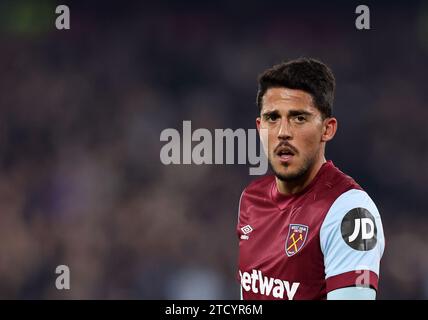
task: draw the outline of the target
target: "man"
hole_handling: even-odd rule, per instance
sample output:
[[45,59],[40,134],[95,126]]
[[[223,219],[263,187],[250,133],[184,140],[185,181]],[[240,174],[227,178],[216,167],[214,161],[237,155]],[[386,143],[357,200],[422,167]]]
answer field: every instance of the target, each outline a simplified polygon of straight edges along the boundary
[[304,58],[277,65],[260,75],[257,99],[260,115],[256,120],[258,130],[267,129],[267,140],[260,134],[261,139],[267,150],[269,162],[274,175],[261,178],[251,183],[241,195],[237,230],[239,239],[239,275],[241,286],[241,298],[249,299],[375,299],[378,286],[380,261],[384,250],[384,236],[379,212],[369,195],[350,177],[341,172],[332,162],[325,159],[325,145],[336,135],[337,121],[332,115],[332,109],[335,86],[335,79],[330,69],[320,61]]

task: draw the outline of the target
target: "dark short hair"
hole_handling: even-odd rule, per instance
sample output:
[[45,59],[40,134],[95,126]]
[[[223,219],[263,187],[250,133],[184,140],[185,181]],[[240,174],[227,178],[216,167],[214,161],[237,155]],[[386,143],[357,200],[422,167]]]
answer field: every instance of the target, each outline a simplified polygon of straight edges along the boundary
[[315,59],[309,58],[300,58],[278,64],[263,72],[259,77],[259,86],[257,96],[257,105],[261,111],[262,105],[262,99],[267,90],[274,87],[280,87],[303,90],[311,95],[315,106],[321,113],[324,117],[328,117],[332,116],[332,111],[335,87],[335,78],[330,68],[323,63]]

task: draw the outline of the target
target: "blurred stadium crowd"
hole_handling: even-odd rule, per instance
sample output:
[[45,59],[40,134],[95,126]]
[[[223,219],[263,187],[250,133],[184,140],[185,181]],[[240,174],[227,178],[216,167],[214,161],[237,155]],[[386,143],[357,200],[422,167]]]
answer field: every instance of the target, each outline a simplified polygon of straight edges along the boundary
[[[379,297],[383,299],[428,299],[428,224],[427,209],[428,154],[426,73],[428,69],[428,7],[416,2],[403,8],[396,5],[379,5],[372,9],[372,31],[355,31],[353,6],[316,7],[309,12],[299,5],[261,8],[250,4],[244,10],[238,5],[199,4],[191,1],[173,7],[104,3],[103,8],[81,2],[71,5],[71,31],[54,30],[54,2],[11,2],[0,5],[0,230],[0,298],[36,299],[188,299],[235,299],[239,297],[236,278],[237,244],[235,229],[239,197],[244,187],[253,179],[244,165],[187,165],[165,166],[159,162],[160,132],[167,127],[181,129],[182,120],[192,120],[192,128],[254,128],[257,111],[255,100],[257,75],[265,68],[284,59],[305,56],[317,57],[331,66],[336,75],[337,87],[335,113],[339,121],[339,132],[327,150],[328,157],[341,169],[355,178],[372,196],[382,215],[386,238],[386,251],[382,261]],[[69,265],[71,272],[71,291],[58,291],[55,287],[55,267],[61,264]]]

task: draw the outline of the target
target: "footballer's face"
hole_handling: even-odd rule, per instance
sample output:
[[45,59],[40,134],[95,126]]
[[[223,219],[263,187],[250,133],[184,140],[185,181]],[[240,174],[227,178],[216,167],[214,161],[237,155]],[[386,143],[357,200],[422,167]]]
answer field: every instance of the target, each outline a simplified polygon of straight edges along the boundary
[[[262,107],[260,115],[256,121],[258,129],[267,129],[268,148],[267,148],[269,163],[277,178],[283,181],[296,181],[309,173],[317,164],[320,166],[324,158],[324,152],[325,142],[333,137],[336,128],[334,127],[333,133],[329,127],[329,119],[333,119],[334,125],[336,124],[334,118],[323,119],[321,113],[315,106],[311,95],[305,91],[285,88],[274,87],[267,90],[262,99]],[[266,136],[261,140],[265,143]]]

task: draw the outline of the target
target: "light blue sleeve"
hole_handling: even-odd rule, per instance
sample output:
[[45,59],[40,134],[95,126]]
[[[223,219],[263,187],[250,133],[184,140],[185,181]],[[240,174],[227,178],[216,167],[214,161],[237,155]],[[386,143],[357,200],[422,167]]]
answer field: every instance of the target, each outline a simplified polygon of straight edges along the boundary
[[327,294],[327,300],[375,300],[376,298],[376,292],[375,290],[371,288],[355,287],[345,287],[347,288],[343,288],[337,289],[332,291]]
[[[324,257],[325,272],[327,283],[327,291],[329,291],[329,279],[335,283],[332,290],[340,288],[341,283],[343,282],[343,287],[355,286],[359,285],[358,280],[349,284],[351,277],[358,278],[358,271],[366,270],[374,273],[379,277],[380,262],[384,249],[385,242],[382,224],[379,212],[376,206],[367,193],[361,190],[353,189],[344,193],[337,198],[330,208],[324,220],[320,230],[320,244]],[[344,273],[348,273],[347,280],[343,281],[341,278]]]

